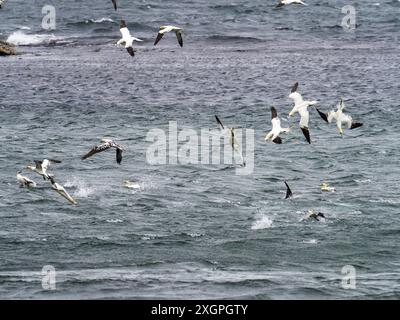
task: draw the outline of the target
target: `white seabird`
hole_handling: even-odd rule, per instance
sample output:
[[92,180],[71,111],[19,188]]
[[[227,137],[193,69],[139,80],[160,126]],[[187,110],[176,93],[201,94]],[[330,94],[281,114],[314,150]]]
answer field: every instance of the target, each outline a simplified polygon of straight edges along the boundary
[[140,185],[136,183],[126,180],[123,182],[123,186],[126,188],[131,189],[141,189]]
[[310,134],[308,126],[309,124],[309,114],[308,107],[314,105],[318,103],[317,101],[308,101],[303,100],[302,96],[297,91],[298,85],[297,81],[293,87],[292,87],[290,96],[288,97],[294,101],[294,105],[293,109],[289,112],[289,117],[295,114],[295,113],[299,113],[300,117],[300,127],[309,144],[311,144]]
[[122,35],[122,37],[117,43],[117,45],[121,45],[125,44],[125,47],[130,55],[133,56],[135,56],[136,49],[133,48],[133,42],[136,41],[140,42],[144,40],[142,40],[131,36],[130,32],[126,25],[125,20],[121,20],[120,25],[120,31]]
[[318,221],[320,221],[320,218],[326,219],[325,215],[324,214],[320,212],[316,212],[315,210],[308,210],[307,214],[300,220],[303,221],[312,218]]
[[347,124],[348,128],[352,130],[353,129],[360,127],[364,124],[360,123],[354,122],[353,121],[352,117],[347,115],[343,113],[345,106],[343,100],[341,100],[339,104],[337,106],[337,110],[335,111],[333,110],[327,113],[324,113],[317,109],[318,112],[322,119],[328,123],[330,123],[334,120],[336,120],[336,125],[338,130],[341,135],[343,135],[342,123]]
[[68,193],[64,188],[64,187],[54,181],[53,177],[51,177],[49,178],[52,185],[52,189],[54,190],[69,201],[72,204],[76,205],[77,203]]
[[321,189],[321,191],[328,192],[336,192],[336,189],[334,187],[330,187],[328,183],[322,183],[320,187]]
[[49,179],[50,175],[47,172],[48,167],[52,164],[58,164],[62,162],[58,160],[44,159],[43,161],[35,160],[35,166],[28,165],[26,168],[42,176],[44,180]]
[[233,128],[225,128],[225,127],[220,119],[215,115],[216,120],[222,133],[229,137],[229,142],[233,150],[237,152],[240,156],[244,167],[246,165],[245,161],[243,158],[243,157],[240,146],[235,137],[235,129]]
[[101,145],[95,146],[85,155],[80,159],[84,160],[98,153],[102,152],[111,148],[115,148],[116,150],[116,160],[119,165],[120,163],[121,165],[123,148],[112,140],[106,139],[102,139],[100,144]]
[[275,107],[271,107],[271,116],[272,130],[266,135],[265,140],[267,141],[269,140],[277,144],[282,144],[282,139],[278,136],[282,133],[286,133],[290,132],[290,128],[283,128],[281,127],[281,123],[276,111]]
[[276,6],[276,8],[284,7],[283,6],[292,4],[303,5],[307,6],[308,5],[301,0],[280,0],[280,1]]
[[285,180],[284,182],[285,184],[287,189],[286,194],[285,200],[286,199],[288,199],[292,197],[293,195],[293,194],[287,182]]
[[172,26],[161,26],[154,44],[154,46],[158,44],[158,43],[163,37],[165,33],[174,32],[175,32],[178,42],[181,47],[183,47],[183,42],[182,33],[183,29],[178,27]]
[[5,1],[6,0],[0,0],[0,9],[1,9]]
[[111,0],[113,4],[113,6],[116,12],[117,8],[117,4],[116,0]]
[[22,175],[20,171],[18,173],[17,171],[17,176],[16,176],[18,181],[21,185],[21,187],[34,187],[34,188],[38,185],[35,182],[28,178]]

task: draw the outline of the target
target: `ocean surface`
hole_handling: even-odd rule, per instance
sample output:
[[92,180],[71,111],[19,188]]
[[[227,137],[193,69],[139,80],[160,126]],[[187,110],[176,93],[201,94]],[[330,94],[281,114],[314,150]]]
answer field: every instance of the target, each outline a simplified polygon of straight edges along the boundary
[[[118,0],[119,10],[115,12],[110,1],[60,0],[56,1],[8,0],[0,11],[0,39],[16,44],[19,55],[0,59],[0,289],[0,298],[7,299],[313,299],[400,299],[400,167],[399,64],[400,2],[396,0],[350,1],[306,1],[309,5],[274,9],[276,1],[255,0],[137,1]],[[176,121],[179,129],[217,129],[215,114],[228,126],[254,130],[254,170],[248,175],[237,175],[238,164],[207,165],[198,163],[157,165],[150,164],[145,153],[152,144],[145,138],[154,128],[168,132],[169,122]],[[307,144],[298,126],[298,116],[287,119],[293,103],[287,96],[296,80],[305,99],[318,100],[321,111],[331,110],[343,97],[350,115],[365,126],[340,136],[334,126],[324,123],[314,108],[310,108],[311,145]],[[72,206],[35,173],[24,170],[24,174],[38,183],[37,189],[20,188],[15,174],[36,160],[45,158],[58,159],[64,162],[48,169],[79,204]],[[293,127],[280,146],[263,140],[270,127],[270,106],[276,106],[283,125]],[[107,151],[82,162],[80,158],[104,137],[113,138],[125,148],[122,164],[116,164],[114,151]],[[137,52],[134,58],[116,44],[120,37],[119,21],[122,16],[135,36],[145,41],[136,45]],[[168,34],[155,48],[153,44],[159,25],[172,24],[184,27],[184,48],[179,48],[174,34]],[[350,3],[356,9],[356,29],[350,32],[342,27],[342,7]],[[43,5],[53,5],[56,9],[56,30],[42,30]],[[55,267],[56,289],[47,291],[42,285],[44,265]],[[344,289],[342,268],[348,265],[356,269],[356,288]],[[326,221],[299,221],[310,208],[327,214]],[[322,194],[319,185],[328,181],[338,192]],[[137,182],[141,189],[133,190],[122,187],[124,179]],[[292,188],[295,197],[285,201],[285,179]]]

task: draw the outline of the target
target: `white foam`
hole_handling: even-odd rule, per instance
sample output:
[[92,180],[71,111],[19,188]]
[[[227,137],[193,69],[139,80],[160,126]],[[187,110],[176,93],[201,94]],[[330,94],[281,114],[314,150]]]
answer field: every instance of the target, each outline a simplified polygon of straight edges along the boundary
[[22,31],[16,31],[10,35],[7,40],[8,43],[15,45],[23,46],[24,45],[36,45],[49,43],[53,41],[59,40],[60,38],[55,37],[53,34],[49,35],[27,34],[26,34]]
[[261,215],[258,215],[256,220],[252,225],[251,229],[254,230],[259,230],[271,228],[273,224],[273,220],[268,216],[264,214],[259,214]]
[[105,17],[98,19],[94,19],[86,20],[86,23],[92,22],[93,23],[97,23],[110,22],[114,22],[114,20],[110,18],[106,18]]
[[64,186],[65,186],[65,188],[75,187],[76,189],[73,195],[74,197],[81,198],[86,198],[93,194],[96,190],[94,188],[87,185],[86,182],[78,178],[74,177],[72,179],[67,181]]

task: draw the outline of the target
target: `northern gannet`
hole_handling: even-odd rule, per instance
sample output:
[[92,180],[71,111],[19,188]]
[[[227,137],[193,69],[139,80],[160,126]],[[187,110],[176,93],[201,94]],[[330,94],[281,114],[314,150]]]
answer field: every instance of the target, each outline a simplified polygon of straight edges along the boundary
[[307,214],[300,220],[303,221],[312,218],[318,221],[320,221],[320,218],[326,219],[324,214],[320,212],[316,212],[315,210],[308,210]]
[[290,128],[283,128],[281,127],[281,123],[276,110],[274,107],[271,107],[271,111],[272,117],[271,115],[272,130],[266,135],[265,140],[267,141],[269,140],[277,144],[282,144],[282,139],[278,136],[282,133],[286,133],[290,132]]
[[112,0],[113,5],[115,10],[117,10],[117,4],[116,0]]
[[42,176],[44,180],[49,179],[50,175],[48,173],[47,175],[47,170],[49,166],[48,165],[61,163],[61,161],[57,160],[43,159],[45,160],[41,161],[35,160],[35,166],[28,165],[26,168]]
[[336,192],[336,189],[334,187],[330,187],[328,183],[322,183],[320,187],[321,189],[321,191],[328,192]]
[[301,0],[280,0],[280,1],[276,6],[276,8],[278,8],[282,7],[286,5],[294,4],[303,5],[307,6],[308,5]]
[[52,185],[52,189],[54,190],[69,201],[72,204],[76,205],[77,203],[68,193],[64,188],[64,187],[54,181],[53,177],[51,177],[49,178]]
[[286,195],[285,199],[288,199],[293,196],[293,194],[289,186],[285,180],[284,182],[287,188]]
[[172,26],[162,26],[161,25],[160,30],[155,41],[154,45],[158,45],[156,44],[161,40],[165,33],[168,33],[172,31],[175,32],[178,42],[181,47],[183,47],[183,42],[182,33],[183,29],[178,27]]
[[21,174],[20,170],[18,173],[17,171],[17,179],[19,183],[20,181],[21,187],[35,187],[37,186],[35,182],[28,178],[22,175]]
[[243,156],[240,149],[240,146],[235,137],[235,129],[233,128],[225,128],[225,127],[220,119],[215,115],[216,120],[219,125],[221,132],[225,134],[225,135],[229,137],[229,141],[232,148],[235,151],[239,154],[242,160],[243,164],[244,167],[246,164],[243,158]]
[[342,123],[347,124],[348,128],[352,130],[353,129],[360,127],[364,124],[360,123],[354,122],[353,121],[352,117],[347,115],[342,112],[346,108],[342,99],[337,106],[337,110],[335,111],[333,110],[327,113],[324,113],[317,109],[318,112],[322,119],[326,121],[327,123],[331,123],[334,120],[336,120],[336,125],[338,130],[341,135],[343,135]]
[[131,36],[130,32],[126,25],[125,20],[121,20],[120,25],[120,31],[122,35],[122,37],[117,43],[117,45],[120,45],[125,44],[125,48],[126,48],[128,52],[131,56],[135,56],[135,54],[136,50],[133,47],[133,43],[134,41],[138,41],[140,42],[144,40],[142,40]]
[[84,160],[98,153],[102,152],[111,148],[115,148],[116,150],[116,160],[119,165],[120,163],[121,165],[123,148],[112,140],[106,139],[102,139],[100,145],[96,146],[95,146],[84,156],[80,159]]
[[131,189],[139,189],[141,188],[139,184],[126,180],[123,182],[123,186],[126,188]]
[[5,1],[6,0],[0,0],[0,9],[1,9]]
[[301,118],[300,119],[300,127],[302,131],[308,142],[309,143],[311,144],[310,134],[308,126],[309,124],[309,114],[308,107],[317,104],[317,101],[307,101],[303,100],[302,96],[297,91],[298,87],[298,83],[295,83],[291,90],[291,94],[288,97],[294,101],[294,105],[293,109],[289,112],[289,117],[293,115],[298,112]]

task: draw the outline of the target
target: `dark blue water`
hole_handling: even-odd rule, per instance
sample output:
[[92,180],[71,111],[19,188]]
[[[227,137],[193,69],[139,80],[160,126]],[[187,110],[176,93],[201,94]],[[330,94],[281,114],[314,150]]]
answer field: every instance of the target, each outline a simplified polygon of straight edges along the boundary
[[[20,55],[0,59],[0,258],[0,298],[239,298],[262,299],[399,299],[400,262],[399,139],[398,91],[400,1],[354,1],[358,28],[348,33],[341,26],[345,1],[308,1],[309,6],[274,10],[275,1],[119,1],[120,11],[114,12],[111,1],[9,1],[0,12],[0,38],[17,44]],[[151,165],[145,158],[150,144],[145,137],[151,129],[168,129],[169,121],[177,121],[179,129],[190,128],[198,132],[203,128],[216,129],[214,114],[219,115],[227,125],[255,130],[254,173],[237,176],[237,165]],[[310,127],[313,143],[308,145],[297,126],[298,118],[286,119],[292,103],[288,96],[291,87],[297,80],[304,98],[318,100],[321,110],[331,110],[342,97],[346,101],[347,112],[365,125],[340,137],[334,126],[325,124],[314,109],[310,110]],[[19,188],[15,173],[34,160],[48,157],[64,160],[50,170],[79,203],[73,207],[37,175],[24,171],[39,187],[31,190]],[[125,147],[123,163],[118,166],[112,150],[82,162],[79,158],[103,137],[114,138]],[[284,124],[294,128],[279,146],[263,141],[271,126],[269,108],[276,105]],[[115,44],[119,39],[119,20],[122,15],[132,33],[145,41],[136,45],[137,55],[133,58]],[[184,49],[178,46],[173,34],[167,35],[156,48],[152,45],[161,24],[174,24],[184,28]],[[43,4],[54,4],[57,15],[57,30],[47,31],[41,28]],[[47,291],[42,288],[41,268],[51,264],[56,270],[56,291]],[[357,272],[355,289],[342,289],[342,267],[353,265]],[[309,208],[326,213],[328,220],[321,222],[299,220]],[[284,201],[285,189],[283,179],[288,181],[295,195],[291,201]],[[337,193],[321,193],[319,186],[324,180],[337,189]],[[123,187],[123,180],[136,181],[142,189],[132,190]]]

